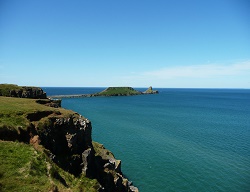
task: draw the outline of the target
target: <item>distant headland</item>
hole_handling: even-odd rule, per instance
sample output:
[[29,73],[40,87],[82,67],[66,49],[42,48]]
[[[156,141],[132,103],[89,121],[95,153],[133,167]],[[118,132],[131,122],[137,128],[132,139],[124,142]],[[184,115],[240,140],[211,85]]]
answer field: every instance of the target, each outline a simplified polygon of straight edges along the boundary
[[54,95],[49,98],[71,98],[88,97],[95,97],[102,96],[106,97],[115,96],[131,96],[135,95],[152,94],[156,94],[160,93],[156,90],[152,90],[154,89],[150,86],[146,91],[142,92],[134,89],[135,88],[129,87],[109,87],[102,91],[98,93],[90,94],[85,94],[67,95]]

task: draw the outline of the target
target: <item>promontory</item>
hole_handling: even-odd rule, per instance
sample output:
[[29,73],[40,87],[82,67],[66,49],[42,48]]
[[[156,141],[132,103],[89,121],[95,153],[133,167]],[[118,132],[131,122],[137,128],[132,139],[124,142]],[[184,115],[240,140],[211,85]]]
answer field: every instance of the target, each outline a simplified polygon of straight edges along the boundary
[[121,168],[121,161],[116,159],[113,154],[102,145],[96,142],[92,141],[92,128],[90,120],[75,112],[60,107],[61,103],[56,100],[51,100],[47,98],[46,94],[41,88],[35,87],[21,87],[16,85],[0,84],[0,183],[0,191],[48,191],[52,192],[63,191],[82,191],[91,192],[95,191],[112,192],[135,192],[139,190],[123,175]]
[[160,93],[156,90],[153,90],[151,86],[145,91],[143,92],[133,89],[135,88],[129,87],[109,87],[102,91],[98,93],[89,94],[85,94],[69,95],[57,95],[49,96],[52,98],[69,98],[86,97],[96,97],[101,96],[105,97],[116,96],[132,96],[136,95],[151,94],[156,94]]

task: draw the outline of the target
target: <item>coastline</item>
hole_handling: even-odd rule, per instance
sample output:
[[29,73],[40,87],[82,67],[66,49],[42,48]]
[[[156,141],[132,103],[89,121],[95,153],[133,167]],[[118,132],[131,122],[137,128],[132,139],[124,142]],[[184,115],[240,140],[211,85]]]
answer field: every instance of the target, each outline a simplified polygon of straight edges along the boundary
[[102,91],[97,93],[89,94],[82,94],[64,95],[53,95],[49,96],[49,98],[54,99],[71,98],[76,98],[93,97],[102,97],[119,96],[126,96],[143,95],[152,94],[156,94],[160,93],[156,90],[153,90],[151,86],[147,89],[148,90],[141,92],[143,91],[138,91],[134,89],[131,87],[109,87]]
[[[39,160],[34,160],[44,165],[44,171],[38,175],[34,173],[36,177],[44,179],[46,184],[42,187],[37,184],[37,188],[42,188],[54,192],[67,190],[72,191],[71,189],[78,188],[84,191],[96,191],[139,192],[138,188],[132,185],[132,182],[127,179],[123,174],[121,168],[121,160],[117,160],[111,151],[107,150],[102,144],[92,141],[92,128],[91,121],[76,112],[61,107],[61,103],[48,99],[42,89],[34,87],[30,88],[23,87],[18,91],[19,87],[14,91],[7,91],[11,96],[0,96],[0,101],[2,105],[0,107],[1,114],[0,118],[0,139],[1,149],[9,151],[9,147],[18,146],[22,143],[31,147],[25,147],[25,150],[34,151],[46,159],[47,166]],[[2,158],[6,155],[12,157],[11,153],[1,153],[2,167],[7,174],[9,171],[16,172],[17,168],[9,168],[5,165],[9,163]],[[0,188],[7,190],[12,187],[7,181],[11,178],[16,179],[5,173]],[[22,181],[23,187],[29,186],[29,181],[35,178],[31,175]],[[23,174],[29,174],[30,170],[28,168],[24,168]],[[35,165],[30,168],[36,170],[40,167]],[[16,158],[24,159],[18,154],[17,154]],[[31,161],[28,155],[25,161]],[[73,182],[78,182],[77,187]],[[0,88],[0,93],[4,92]],[[26,97],[21,99],[19,96]]]

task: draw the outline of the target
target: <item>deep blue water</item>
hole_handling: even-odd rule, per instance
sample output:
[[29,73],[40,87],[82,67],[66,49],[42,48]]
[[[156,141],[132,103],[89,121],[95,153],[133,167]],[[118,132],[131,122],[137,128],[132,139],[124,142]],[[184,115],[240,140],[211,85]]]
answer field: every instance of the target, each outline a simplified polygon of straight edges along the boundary
[[[161,92],[156,95],[146,95],[123,97],[107,97],[73,98],[63,99],[62,106],[78,112],[92,121],[93,131],[93,139],[103,144],[115,154],[116,158],[122,160],[122,171],[142,192],[175,191],[195,191],[199,192],[216,191],[226,191],[239,192],[250,191],[250,90],[238,89],[157,89]],[[95,93],[105,88],[44,88],[48,95]]]

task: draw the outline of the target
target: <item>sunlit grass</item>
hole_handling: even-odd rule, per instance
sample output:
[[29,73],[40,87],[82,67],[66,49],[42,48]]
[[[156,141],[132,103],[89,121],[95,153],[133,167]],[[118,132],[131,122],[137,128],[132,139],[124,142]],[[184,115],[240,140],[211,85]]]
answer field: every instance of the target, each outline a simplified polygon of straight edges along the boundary
[[68,116],[74,114],[74,112],[69,110],[66,110],[62,108],[56,108],[50,107],[40,104],[38,104],[36,99],[17,98],[0,96],[0,128],[5,127],[3,126],[8,127],[16,129],[18,127],[22,127],[24,130],[28,126],[30,122],[27,118],[28,114],[30,114],[38,112],[45,112],[53,114],[56,116]]
[[[12,192],[13,191],[17,192],[48,191],[57,185],[59,191],[86,191],[92,192],[96,191],[99,187],[99,182],[95,179],[89,179],[84,176],[76,177],[69,173],[63,170],[56,165],[41,151],[37,151],[30,145],[22,143],[16,142],[4,141],[0,141],[0,191]],[[47,166],[50,165],[50,168]]]
[[46,167],[45,156],[35,151],[33,147],[25,144],[14,142],[6,142],[0,141],[0,183],[1,191],[45,191],[49,189],[50,183],[47,174],[46,176],[47,171]]
[[[56,188],[60,191],[97,191],[100,185],[96,179],[91,179],[87,178],[83,175],[76,177],[57,166],[45,153],[46,149],[41,146],[39,151],[36,151],[31,145],[17,142],[7,141],[0,141],[0,191],[26,191],[49,191],[53,188]],[[49,118],[68,118],[69,116],[73,117],[77,117],[75,112],[61,108],[55,108],[43,105],[36,102],[36,99],[31,99],[7,97],[0,96],[0,133],[4,133],[7,130],[17,131],[20,127],[25,130],[31,122],[39,129],[43,129]],[[41,114],[41,119],[36,116],[34,120],[28,118],[30,114]]]

